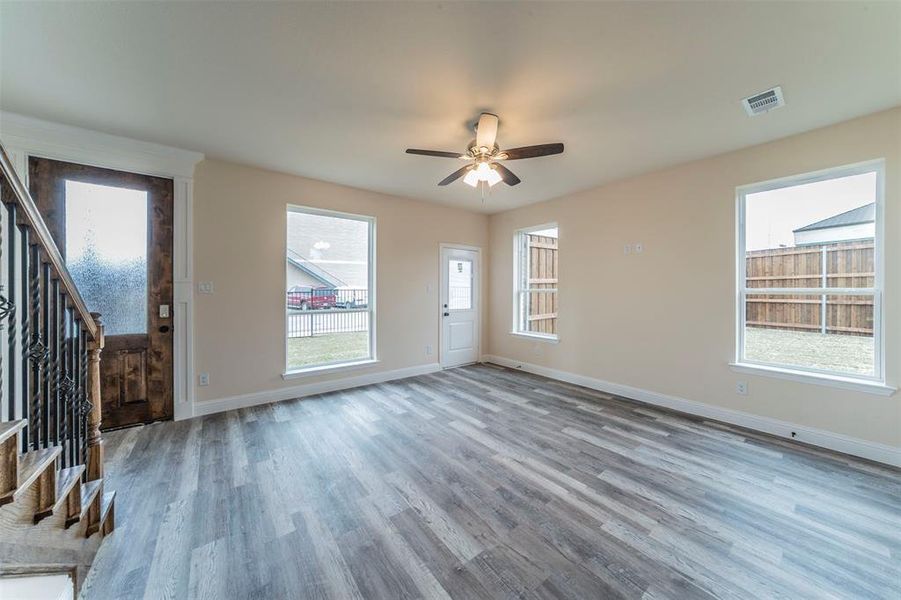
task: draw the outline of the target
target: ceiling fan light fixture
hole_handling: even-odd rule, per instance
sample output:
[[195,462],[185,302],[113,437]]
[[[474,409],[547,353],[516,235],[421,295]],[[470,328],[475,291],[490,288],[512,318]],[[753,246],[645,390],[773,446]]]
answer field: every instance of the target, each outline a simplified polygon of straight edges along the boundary
[[485,161],[480,161],[470,170],[469,170],[464,178],[464,183],[476,188],[483,181],[491,187],[502,181],[502,178],[493,165]]
[[495,169],[489,168],[484,180],[492,187],[498,183],[502,181],[502,178]]
[[[518,185],[522,181],[500,161],[536,158],[564,153],[564,146],[561,142],[535,145],[502,150],[497,143],[498,116],[491,113],[482,113],[476,126],[476,139],[470,142],[465,153],[457,154],[452,152],[417,149],[406,149],[407,153],[427,156],[459,158],[470,162],[438,182],[438,186],[446,186],[462,178],[465,183],[474,188],[481,187],[483,195],[488,188],[502,182],[509,186]],[[483,182],[488,185],[480,186]]]

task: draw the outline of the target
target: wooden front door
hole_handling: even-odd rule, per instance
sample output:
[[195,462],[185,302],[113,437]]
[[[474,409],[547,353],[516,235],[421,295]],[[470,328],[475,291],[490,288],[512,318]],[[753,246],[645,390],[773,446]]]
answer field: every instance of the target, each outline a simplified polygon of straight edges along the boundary
[[89,309],[101,313],[106,333],[106,344],[101,357],[102,424],[107,429],[171,418],[173,413],[173,352],[171,311],[173,295],[173,184],[172,180],[32,157],[29,161],[29,181],[31,193],[46,222]]

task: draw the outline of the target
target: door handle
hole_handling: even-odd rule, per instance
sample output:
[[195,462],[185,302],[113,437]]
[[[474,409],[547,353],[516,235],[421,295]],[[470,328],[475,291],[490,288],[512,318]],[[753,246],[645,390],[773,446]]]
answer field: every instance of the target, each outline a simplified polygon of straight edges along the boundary
[[444,317],[448,317],[449,316],[449,312],[444,312],[443,315]]

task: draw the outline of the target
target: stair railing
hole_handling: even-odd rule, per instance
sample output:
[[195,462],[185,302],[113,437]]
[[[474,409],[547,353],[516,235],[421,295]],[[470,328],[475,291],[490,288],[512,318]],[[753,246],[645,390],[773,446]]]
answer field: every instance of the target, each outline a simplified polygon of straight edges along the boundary
[[85,482],[103,477],[103,449],[101,431],[100,356],[104,343],[103,327],[99,313],[90,313],[65,264],[63,258],[29,192],[16,173],[4,147],[0,144],[0,311],[0,401],[0,421],[24,419],[28,422],[21,433],[22,452],[60,445],[62,468],[86,464]]

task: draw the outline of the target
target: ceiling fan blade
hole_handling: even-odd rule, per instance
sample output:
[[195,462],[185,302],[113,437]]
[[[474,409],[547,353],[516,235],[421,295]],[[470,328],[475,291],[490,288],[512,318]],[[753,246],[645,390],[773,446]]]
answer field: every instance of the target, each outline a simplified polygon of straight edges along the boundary
[[490,151],[493,149],[495,144],[498,126],[498,116],[490,113],[481,113],[477,127],[476,147],[486,147]]
[[505,183],[510,186],[514,186],[520,183],[521,181],[515,174],[500,163],[494,163],[493,165],[504,182]]
[[497,158],[507,160],[511,160],[531,158],[559,154],[563,153],[565,146],[561,143],[553,143],[549,144],[545,144],[515,148],[503,151]]
[[449,184],[463,176],[470,170],[473,168],[473,165],[469,164],[454,172],[442,180],[437,184],[440,186],[445,186]]
[[469,158],[464,156],[458,152],[450,152],[430,150],[416,149],[407,149],[406,153],[410,154],[419,155],[439,157],[456,158]]

